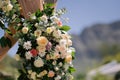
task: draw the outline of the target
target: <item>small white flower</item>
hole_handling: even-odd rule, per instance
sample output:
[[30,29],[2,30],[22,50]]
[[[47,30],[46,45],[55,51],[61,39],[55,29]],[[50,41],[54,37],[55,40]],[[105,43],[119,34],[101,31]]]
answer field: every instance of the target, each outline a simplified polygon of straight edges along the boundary
[[63,64],[61,61],[59,64],[60,67],[64,65]]
[[52,27],[48,27],[46,30],[47,33],[49,34],[53,31]]
[[32,72],[31,75],[31,79],[35,80],[36,79],[36,75],[37,73],[36,72]]
[[28,42],[24,42],[23,47],[27,50],[31,49],[32,43],[31,45],[31,41],[26,41]]
[[27,59],[31,59],[32,55],[29,51],[25,53],[26,60]]
[[43,15],[40,19],[45,22],[47,22],[47,18],[48,19],[46,15]]
[[36,30],[35,32],[34,30],[34,35],[38,37],[41,35],[41,30]]
[[61,76],[59,74],[56,78],[55,76],[55,80],[61,80]]
[[64,39],[61,39],[59,43],[62,47],[64,44],[64,47],[67,43],[68,42]]
[[58,63],[55,61],[53,61],[52,64],[55,65]]
[[62,75],[65,75],[64,71],[63,73],[62,71]]
[[61,34],[61,31],[59,30],[54,30],[53,32],[53,36],[57,38],[60,38]]
[[64,32],[66,34],[61,34],[61,36],[62,38],[67,40],[71,38],[71,37],[68,33]]
[[26,34],[28,33],[28,27],[23,27],[22,30],[23,33]]
[[37,23],[36,22],[34,26],[37,27],[40,25]]
[[56,23],[60,21],[60,19],[58,17],[54,16],[50,17],[51,20]]
[[28,74],[31,74],[32,72],[32,70],[28,70]]
[[57,67],[54,68],[56,72],[57,71],[60,69]]
[[7,6],[7,11],[11,11],[13,7],[13,6],[10,2]]
[[42,67],[44,64],[43,60],[40,58],[34,61],[34,66],[37,67]]
[[72,41],[69,39],[67,42],[68,46],[72,46]]
[[69,55],[73,52],[71,49],[68,49],[67,52],[68,56]]

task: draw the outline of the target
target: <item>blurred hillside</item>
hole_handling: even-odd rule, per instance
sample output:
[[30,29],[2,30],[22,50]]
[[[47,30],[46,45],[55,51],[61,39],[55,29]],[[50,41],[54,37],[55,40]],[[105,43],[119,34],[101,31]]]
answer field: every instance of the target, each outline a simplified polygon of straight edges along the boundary
[[[74,62],[76,69],[77,67],[77,72],[75,73],[85,72],[94,67],[97,66],[98,62],[100,63],[99,60],[100,62],[102,58],[103,59],[104,56],[103,55],[101,50],[105,45],[109,46],[118,45],[120,44],[120,21],[116,21],[118,22],[114,22],[109,24],[97,24],[90,27],[84,29],[80,35],[72,35],[73,37],[73,45],[76,49],[76,60]],[[107,54],[109,54],[108,52]]]

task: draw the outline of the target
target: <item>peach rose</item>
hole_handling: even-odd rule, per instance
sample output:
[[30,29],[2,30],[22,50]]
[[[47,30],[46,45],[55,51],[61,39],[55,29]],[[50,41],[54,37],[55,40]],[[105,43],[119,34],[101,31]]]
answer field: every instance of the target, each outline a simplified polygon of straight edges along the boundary
[[41,30],[36,30],[35,32],[34,30],[34,35],[38,37],[41,35]]
[[53,71],[49,71],[48,73],[48,77],[54,77],[55,73]]
[[72,61],[72,56],[71,55],[67,55],[65,59],[66,62],[69,63]]
[[56,59],[60,58],[60,54],[56,52],[54,54],[54,59]]
[[38,46],[37,49],[39,52],[40,53],[44,53],[46,49],[46,47],[44,46]]
[[42,36],[40,37],[38,37],[37,40],[37,44],[40,46],[46,46],[48,43],[48,39],[46,37]]

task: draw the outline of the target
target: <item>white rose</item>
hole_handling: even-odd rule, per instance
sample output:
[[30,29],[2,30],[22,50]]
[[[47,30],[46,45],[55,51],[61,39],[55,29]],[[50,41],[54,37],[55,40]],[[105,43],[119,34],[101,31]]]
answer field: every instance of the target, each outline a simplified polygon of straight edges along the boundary
[[28,27],[23,27],[22,30],[23,33],[26,34],[28,33]]
[[68,43],[68,46],[72,46],[72,42],[69,38],[67,45]]
[[13,6],[10,2],[7,6],[7,11],[8,11],[12,10]]
[[60,67],[64,65],[63,64],[61,61],[59,64]]
[[55,76],[55,80],[61,80],[61,76],[59,74],[56,78]]
[[52,64],[55,65],[58,63],[55,61],[53,61]]
[[67,42],[65,39],[61,39],[59,43],[62,47],[63,44],[64,46],[68,43]]
[[52,27],[48,27],[46,30],[46,31],[49,35],[53,30],[53,28]]
[[53,32],[53,36],[57,38],[60,38],[61,34],[61,31],[59,30],[54,30]]
[[47,22],[47,18],[48,19],[46,15],[43,15],[40,19],[45,22]]
[[28,70],[28,74],[31,74],[32,72],[32,70]]
[[40,25],[37,23],[36,22],[34,26],[37,27]]
[[32,47],[31,41],[26,41],[28,42],[24,42],[23,47],[27,50],[32,48],[31,45]]
[[57,71],[60,69],[57,67],[54,68],[56,72]]
[[62,38],[67,40],[71,38],[71,36],[67,33],[65,31],[65,34],[61,34],[61,36]]
[[37,67],[42,67],[44,64],[43,60],[40,58],[34,61],[34,66]]
[[31,79],[35,80],[36,79],[36,75],[37,73],[36,72],[32,72],[31,75]]
[[26,52],[25,55],[26,59],[31,59],[32,55],[30,52]]
[[34,30],[34,35],[38,37],[41,35],[41,30],[36,30],[35,32]]

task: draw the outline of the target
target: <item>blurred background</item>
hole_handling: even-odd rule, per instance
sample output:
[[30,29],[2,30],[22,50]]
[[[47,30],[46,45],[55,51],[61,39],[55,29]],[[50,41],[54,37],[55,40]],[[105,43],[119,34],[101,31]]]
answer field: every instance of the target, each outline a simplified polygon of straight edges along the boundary
[[[75,74],[74,72],[75,80],[120,80],[120,0],[58,0],[57,7],[57,9],[64,8],[65,8],[67,9],[67,13],[62,17],[69,18],[69,22],[64,24],[71,26],[71,30],[68,32],[72,35],[73,45],[75,47],[76,51],[76,57],[74,61],[73,62],[76,69],[76,70]],[[14,80],[14,77],[18,77],[15,75],[19,73],[15,70],[20,67],[18,66],[16,61],[13,58],[13,57],[17,50],[18,45],[16,45],[8,52],[8,56],[6,56],[6,58],[0,62],[0,80],[10,80],[10,76],[11,78],[11,80]],[[3,32],[1,29],[0,31],[0,36],[4,35],[3,34]]]

